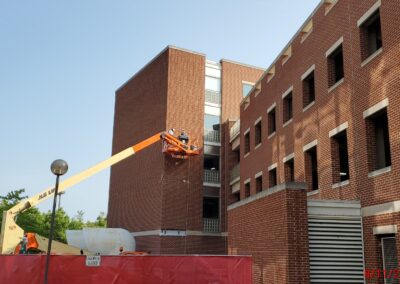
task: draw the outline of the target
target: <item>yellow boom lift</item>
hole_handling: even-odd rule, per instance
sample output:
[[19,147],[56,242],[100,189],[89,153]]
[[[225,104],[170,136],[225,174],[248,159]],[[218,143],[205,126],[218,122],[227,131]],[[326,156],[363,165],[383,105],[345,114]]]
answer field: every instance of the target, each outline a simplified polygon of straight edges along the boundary
[[[156,134],[141,142],[120,152],[101,162],[65,180],[59,184],[59,194],[72,186],[105,169],[131,156],[140,151],[161,140],[162,142],[162,152],[167,155],[173,158],[186,159],[191,156],[199,155],[199,148],[193,143],[189,143],[189,137],[183,130],[177,138],[174,134],[174,130],[172,129],[167,132],[163,132]],[[36,205],[53,196],[54,192],[54,187],[50,187],[44,191],[22,201],[10,209],[3,212],[3,216],[0,240],[0,248],[2,254],[12,254],[24,236],[24,231],[16,224],[15,219],[18,214]],[[28,238],[28,248],[32,248],[37,251],[46,251],[47,238],[42,237],[29,233]],[[63,253],[79,253],[75,249],[60,243],[55,243],[54,252]]]

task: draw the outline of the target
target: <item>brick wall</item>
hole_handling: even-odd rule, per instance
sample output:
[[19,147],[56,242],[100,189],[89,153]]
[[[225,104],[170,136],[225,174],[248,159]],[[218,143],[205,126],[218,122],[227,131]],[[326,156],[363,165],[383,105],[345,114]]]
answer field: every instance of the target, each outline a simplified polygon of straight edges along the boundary
[[228,228],[229,232],[228,241],[228,250],[229,254],[247,255],[253,255],[253,283],[273,283],[277,284],[282,283],[292,283],[294,284],[309,283],[308,258],[307,203],[307,199],[305,190],[284,189],[272,194],[228,211]]
[[[339,0],[326,16],[323,5],[313,16],[313,31],[302,43],[300,34],[292,43],[292,55],[283,65],[280,59],[275,64],[275,74],[269,82],[265,77],[261,83],[261,93],[256,97],[252,93],[249,105],[245,110],[243,104],[241,111],[241,141],[244,142],[243,131],[250,127],[250,139],[251,151],[249,157],[243,158],[244,143],[241,143],[242,181],[250,177],[254,187],[254,174],[277,162],[278,166],[278,181],[282,182],[284,178],[284,170],[282,158],[291,153],[295,152],[295,181],[302,181],[306,179],[304,174],[305,162],[302,147],[313,140],[318,139],[317,153],[319,166],[320,188],[319,193],[313,198],[332,199],[361,199],[363,207],[396,199],[395,192],[398,174],[395,170],[398,155],[397,146],[399,142],[398,127],[396,116],[399,99],[397,92],[400,82],[394,78],[400,76],[400,68],[395,63],[400,53],[398,48],[400,33],[396,27],[400,24],[400,4],[395,1],[384,1],[381,7],[381,19],[383,42],[383,52],[366,65],[361,67],[361,46],[357,21],[376,1],[361,1]],[[368,179],[367,139],[366,122],[362,115],[364,111],[385,98],[389,98],[388,114],[392,157],[392,171],[385,175]],[[351,179],[349,185],[333,189],[332,170],[333,166],[329,131],[347,121],[349,125],[347,133]],[[342,83],[328,93],[328,73],[326,51],[343,36],[344,66],[345,77]],[[303,112],[303,83],[300,78],[314,63],[316,93],[315,104]],[[294,112],[293,121],[283,128],[283,103],[281,95],[293,85],[293,98]],[[266,110],[276,102],[276,117],[277,133],[268,139],[268,119]],[[262,146],[257,149],[254,148],[254,122],[262,115]]]
[[[159,230],[161,229],[203,232],[203,195],[216,192],[203,187],[203,154],[186,160],[178,160],[162,155],[160,143],[140,153],[125,164],[124,162],[114,167],[111,172],[109,214],[110,226],[126,228],[132,232]],[[203,146],[203,133],[205,78],[205,56],[176,48],[167,48],[126,84],[117,91],[114,128],[113,153],[118,151],[155,133],[174,127],[178,131],[184,129],[199,146]],[[137,249],[159,253],[208,253],[217,254],[226,252],[226,238],[221,236],[197,236],[177,237],[152,235],[137,237]],[[231,99],[241,101],[242,91],[242,80],[255,81],[262,71],[230,62],[223,61],[223,96],[227,96],[222,102],[224,114],[237,116],[239,112],[239,102],[235,106]],[[221,232],[226,231],[225,204],[225,194],[223,190],[217,192],[221,199]]]
[[[167,129],[172,128],[183,129],[190,135],[190,139],[197,141],[199,146],[203,145],[204,94],[205,57],[201,55],[190,53],[176,49],[169,49],[169,56],[168,92],[167,107]],[[200,155],[186,160],[179,160],[166,157],[164,161],[163,178],[162,228],[172,229],[193,230],[202,230],[202,180],[203,156]]]
[[[400,40],[400,2],[392,0],[382,1],[380,11],[383,47],[368,63],[363,62],[365,58],[360,31],[356,22],[375,4],[376,0],[357,1],[353,0],[339,0],[327,14],[323,4],[312,16],[313,28],[305,40],[300,32],[291,42],[292,56],[284,62],[279,57],[275,63],[275,76],[266,76],[261,82],[261,92],[256,96],[252,93],[247,106],[241,104],[241,196],[244,196],[245,187],[242,181],[251,178],[251,193],[255,194],[254,175],[262,170],[264,180],[268,180],[267,167],[277,162],[278,184],[284,180],[285,174],[282,158],[294,152],[295,182],[309,181],[306,170],[308,163],[303,151],[303,146],[317,139],[317,150],[319,185],[319,192],[308,198],[340,200],[360,200],[363,207],[379,204],[399,199],[398,189],[400,185],[400,147],[400,128],[399,119],[400,97],[398,93],[400,86],[399,48]],[[373,147],[370,143],[373,131],[367,131],[368,123],[363,117],[363,112],[386,98],[390,101],[387,108],[391,157],[391,170],[375,177],[368,177],[373,159],[367,155]],[[329,131],[348,121],[347,137],[350,177],[349,184],[332,189],[333,184],[337,182],[332,171],[336,169],[335,149],[331,145]],[[343,36],[344,81],[329,91],[328,61],[325,53]],[[303,111],[303,83],[300,77],[315,64],[315,103]],[[369,229],[363,233],[367,244],[365,251],[365,260],[368,265],[377,265],[378,260],[379,245]],[[293,121],[284,127],[282,94],[293,85]],[[267,109],[276,102],[276,116],[277,132],[268,138],[268,122]],[[262,146],[254,149],[254,123],[261,115],[263,123]],[[396,213],[385,216],[374,217],[374,226],[385,225],[390,219],[390,224],[400,224],[400,216]],[[244,131],[250,127],[250,154],[244,158]],[[365,221],[368,226],[369,216]]]
[[226,210],[227,204],[230,204],[229,198],[232,198],[231,192],[229,172],[238,162],[238,158],[236,153],[232,152],[229,142],[230,138],[230,129],[234,123],[235,120],[239,118],[240,108],[240,103],[243,98],[243,94],[242,81],[255,83],[261,76],[263,72],[262,69],[233,62],[226,60],[221,60],[222,75],[221,84],[222,101],[221,110],[221,163],[220,167],[221,179],[221,208],[220,212],[221,228],[222,233],[226,231]]
[[[109,210],[109,226],[125,228],[133,232],[163,229],[182,230],[202,230],[202,155],[186,160],[179,160],[164,156],[161,152],[161,142],[144,150],[133,157],[113,167],[111,172]],[[173,48],[167,48],[143,69],[117,91],[116,100],[113,145],[113,153],[142,140],[156,133],[173,127],[179,130],[184,129],[201,147],[203,140],[204,85],[205,59],[203,55],[193,53]],[[153,236],[138,237],[137,249],[159,253],[165,252],[182,253],[186,250],[181,238]],[[176,245],[174,250],[167,250],[172,244]],[[200,253],[201,245],[195,252]]]
[[[161,151],[161,142],[156,144],[112,167],[111,172],[108,211],[108,226],[125,228],[130,231],[140,231],[153,230],[161,227],[161,213],[162,197],[161,192],[164,161]],[[119,89],[116,93],[113,138],[113,148],[112,153],[114,154],[159,132],[165,130],[166,126],[168,73],[168,53],[164,52],[154,59],[152,63],[148,65]]]
[[243,81],[254,83],[260,78],[264,71],[263,69],[253,67],[244,65],[230,61],[225,60],[221,60],[222,74],[221,86],[222,94],[221,121],[224,122],[229,119],[238,119],[240,114],[240,104],[243,98],[242,80]]

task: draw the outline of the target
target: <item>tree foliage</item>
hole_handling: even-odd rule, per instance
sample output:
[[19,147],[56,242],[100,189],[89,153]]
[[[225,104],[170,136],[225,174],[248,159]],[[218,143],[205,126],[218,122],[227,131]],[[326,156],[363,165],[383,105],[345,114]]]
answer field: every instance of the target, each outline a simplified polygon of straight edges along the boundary
[[[66,243],[66,230],[79,230],[85,227],[106,227],[106,216],[104,212],[101,212],[95,221],[90,221],[84,222],[84,211],[78,211],[76,215],[72,218],[67,215],[63,208],[59,208],[56,212],[55,219],[54,240],[60,241]],[[45,212],[46,213],[40,212],[37,208],[33,207],[17,215],[16,222],[25,232],[33,232],[48,238],[50,231],[51,215],[51,211]],[[8,210],[27,197],[24,194],[26,189],[18,189],[20,190],[15,190],[8,193],[4,196],[0,196],[0,222],[2,221],[3,211]]]

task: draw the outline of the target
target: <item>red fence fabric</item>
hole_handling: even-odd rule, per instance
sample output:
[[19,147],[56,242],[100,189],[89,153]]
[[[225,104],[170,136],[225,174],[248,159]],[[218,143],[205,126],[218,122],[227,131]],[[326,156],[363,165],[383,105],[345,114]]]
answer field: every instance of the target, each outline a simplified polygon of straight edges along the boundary
[[[86,256],[51,255],[48,284],[67,284],[81,283],[88,284],[92,283],[103,284],[141,283],[146,284],[170,283],[219,284],[235,284],[252,283],[252,258],[245,256],[101,256],[100,266],[91,267],[86,265]],[[43,283],[46,255],[0,255],[0,284],[8,284]]]

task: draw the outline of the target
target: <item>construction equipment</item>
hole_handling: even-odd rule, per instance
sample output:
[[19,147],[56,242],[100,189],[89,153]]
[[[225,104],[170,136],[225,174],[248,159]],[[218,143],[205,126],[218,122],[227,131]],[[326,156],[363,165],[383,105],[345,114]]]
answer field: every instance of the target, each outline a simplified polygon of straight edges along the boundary
[[[44,249],[48,247],[48,239],[39,235],[35,233],[25,233],[27,241],[26,248],[26,253],[32,254],[36,254],[44,252],[43,248]],[[84,249],[73,246],[69,244],[68,245],[61,242],[56,241],[52,240],[52,252],[65,254],[76,255],[81,254],[81,250],[86,256],[92,254]],[[13,254],[19,254],[21,250],[21,244],[18,244],[15,248]]]
[[[172,128],[167,132],[162,132],[154,135],[138,143],[83,171],[65,180],[59,184],[59,194],[72,186],[105,169],[129,157],[161,140],[162,142],[162,152],[167,155],[173,158],[186,159],[191,156],[199,155],[200,150],[195,143],[189,143],[189,136],[183,131],[177,138],[174,134],[174,130]],[[0,241],[1,254],[12,254],[24,236],[24,230],[18,226],[15,221],[15,217],[20,213],[36,205],[53,196],[55,190],[53,186],[23,201],[3,213]],[[45,251],[47,249],[42,247],[38,243],[37,250]],[[60,249],[59,253],[63,253],[62,247]],[[34,242],[34,238],[29,238]]]

